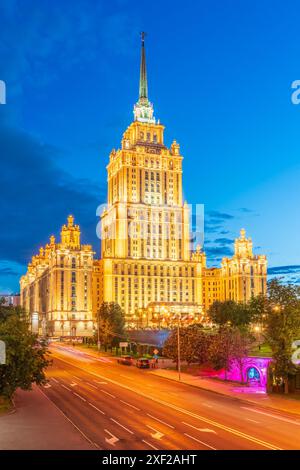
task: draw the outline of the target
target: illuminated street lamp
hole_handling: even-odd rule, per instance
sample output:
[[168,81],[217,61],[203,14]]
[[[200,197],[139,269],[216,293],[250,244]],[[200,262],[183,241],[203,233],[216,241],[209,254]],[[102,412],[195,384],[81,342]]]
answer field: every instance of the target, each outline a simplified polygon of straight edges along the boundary
[[177,316],[177,348],[178,366],[178,380],[181,381],[181,354],[180,335],[180,323],[182,319],[182,316],[180,312],[179,314],[175,314],[175,319]]
[[100,313],[98,309],[97,316],[97,346],[99,353],[100,351],[100,345],[101,347],[100,338],[100,320],[99,322]]

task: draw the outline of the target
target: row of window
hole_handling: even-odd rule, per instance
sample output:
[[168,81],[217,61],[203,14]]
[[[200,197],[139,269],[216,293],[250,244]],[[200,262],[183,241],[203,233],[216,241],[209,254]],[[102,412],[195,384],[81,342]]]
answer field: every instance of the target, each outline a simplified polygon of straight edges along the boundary
[[175,266],[171,267],[162,265],[161,266],[153,265],[147,265],[147,266],[140,264],[123,264],[119,263],[114,265],[113,270],[114,274],[120,274],[122,275],[127,274],[157,276],[155,275],[166,276],[172,276],[181,277],[183,276],[194,277],[195,273],[194,266],[187,266],[181,267]]

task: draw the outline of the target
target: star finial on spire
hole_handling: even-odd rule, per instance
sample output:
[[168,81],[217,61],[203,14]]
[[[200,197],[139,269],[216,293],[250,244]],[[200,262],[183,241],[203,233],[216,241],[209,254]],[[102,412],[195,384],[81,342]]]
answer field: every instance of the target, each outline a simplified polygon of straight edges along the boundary
[[146,32],[141,32],[140,34],[142,43],[144,43],[146,34]]

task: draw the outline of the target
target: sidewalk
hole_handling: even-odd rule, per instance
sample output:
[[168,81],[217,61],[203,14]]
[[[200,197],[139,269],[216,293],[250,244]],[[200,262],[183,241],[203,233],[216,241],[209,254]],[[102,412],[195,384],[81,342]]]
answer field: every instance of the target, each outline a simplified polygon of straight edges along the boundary
[[0,450],[44,450],[48,449],[59,450],[90,450],[94,448],[83,436],[46,396],[41,392],[37,386],[34,386],[32,391],[23,391],[19,389],[16,393],[14,399],[16,407],[14,411],[4,415],[0,416]]
[[[181,373],[181,382],[188,385],[240,400],[275,410],[295,414],[300,416],[300,398],[299,400],[288,397],[272,395],[269,395],[261,391],[256,391],[248,387],[232,383],[226,383],[216,379],[212,379],[198,376],[194,376],[186,373]],[[169,380],[178,381],[178,372],[173,370],[157,369],[150,372],[150,373]]]

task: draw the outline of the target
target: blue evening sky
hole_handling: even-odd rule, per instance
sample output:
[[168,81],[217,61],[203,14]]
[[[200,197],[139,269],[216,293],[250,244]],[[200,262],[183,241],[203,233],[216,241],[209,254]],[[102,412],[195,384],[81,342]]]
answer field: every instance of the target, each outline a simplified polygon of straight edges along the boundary
[[57,235],[68,214],[73,213],[82,230],[84,242],[91,242],[97,251],[100,243],[95,234],[97,205],[106,201],[106,166],[110,149],[119,146],[122,134],[131,121],[133,106],[137,99],[140,51],[139,31],[146,30],[146,50],[150,99],[154,103],[155,115],[166,126],[165,137],[168,146],[174,138],[180,143],[184,161],[184,195],[189,203],[205,204],[205,247],[210,265],[218,265],[222,256],[231,255],[232,243],[242,226],[252,236],[256,253],[267,253],[272,274],[289,274],[296,281],[300,276],[299,160],[300,138],[300,107],[291,103],[291,83],[300,78],[300,3],[296,1],[256,0],[184,0],[113,0],[109,1],[77,0],[1,0],[0,7],[0,79],[5,80],[7,88],[7,105],[0,105],[0,182],[1,204],[0,257],[0,292],[18,290],[18,278],[32,255],[52,232]]

